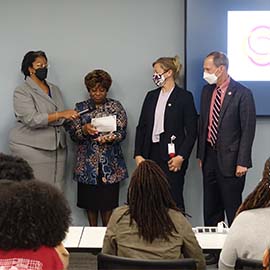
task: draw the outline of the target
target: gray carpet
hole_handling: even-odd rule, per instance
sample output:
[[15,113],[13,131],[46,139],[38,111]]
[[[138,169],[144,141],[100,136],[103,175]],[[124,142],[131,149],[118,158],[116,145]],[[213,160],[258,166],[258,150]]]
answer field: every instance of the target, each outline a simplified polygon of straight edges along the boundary
[[97,265],[96,256],[90,253],[81,253],[74,252],[70,253],[70,259],[69,270],[95,270],[97,269]]
[[[68,269],[71,270],[95,270],[97,269],[97,265],[96,256],[90,253],[81,253],[73,252],[71,253],[70,254],[70,264]],[[207,265],[207,270],[217,270],[217,265],[209,265],[208,267]]]

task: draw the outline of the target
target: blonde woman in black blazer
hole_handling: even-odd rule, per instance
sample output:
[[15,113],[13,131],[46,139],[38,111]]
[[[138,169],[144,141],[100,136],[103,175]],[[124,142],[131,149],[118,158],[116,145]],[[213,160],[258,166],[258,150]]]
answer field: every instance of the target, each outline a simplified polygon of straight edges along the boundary
[[[137,165],[145,159],[150,159],[155,161],[162,169],[165,173],[171,186],[170,192],[178,207],[184,211],[185,207],[183,197],[184,178],[188,164],[188,159],[192,150],[197,134],[197,114],[191,92],[185,90],[179,87],[175,82],[181,67],[178,57],[173,58],[169,57],[164,57],[160,58],[153,63],[153,79],[158,88],[147,93],[136,130],[135,149],[135,158]],[[168,143],[170,143],[172,137],[176,137],[173,141],[175,150],[174,156],[168,154]]]
[[65,166],[66,152],[66,148],[65,133],[63,127],[61,126],[64,119],[76,118],[78,115],[76,111],[72,110],[64,110],[63,97],[58,87],[46,81],[48,69],[47,58],[44,52],[40,51],[30,51],[24,57],[22,64],[21,70],[25,77],[25,82],[16,88],[14,94],[13,99],[14,111],[16,119],[16,126],[10,131],[9,144],[12,154],[19,156],[27,160],[34,171],[35,177],[40,180],[53,183],[60,187],[62,186]]

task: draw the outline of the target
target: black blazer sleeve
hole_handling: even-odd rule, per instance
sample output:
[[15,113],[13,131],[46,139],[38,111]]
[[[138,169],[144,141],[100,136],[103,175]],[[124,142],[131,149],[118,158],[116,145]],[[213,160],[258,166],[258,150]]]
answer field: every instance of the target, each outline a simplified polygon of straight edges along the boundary
[[186,91],[187,95],[186,96],[186,100],[184,106],[184,120],[185,138],[179,149],[177,154],[182,156],[185,158],[183,159],[188,159],[190,155],[197,137],[197,115],[192,94],[190,92]]
[[142,107],[140,116],[138,124],[136,128],[135,143],[135,145],[134,158],[139,155],[143,155],[143,150],[144,142],[146,134],[147,121],[146,117],[147,111],[147,106],[149,98],[149,93],[147,93]]
[[249,89],[246,89],[245,94],[244,96],[243,94],[239,103],[239,111],[241,127],[241,136],[237,161],[237,165],[240,165],[248,168],[252,166],[251,157],[252,146],[255,134],[256,124],[256,116],[255,105],[252,93]]
[[[211,84],[211,86],[208,85],[203,87],[200,100],[200,113],[198,123],[198,136],[197,149],[197,153],[196,157],[199,159],[203,161],[204,159],[205,152],[205,148],[207,136],[208,115],[207,110],[209,109],[211,100],[212,92],[214,88]],[[207,100],[207,96],[208,94],[209,98]]]
[[[202,136],[201,136],[203,128],[202,129],[203,124],[202,119],[202,115],[201,110],[198,118],[198,132],[197,145],[196,158],[202,160],[203,157],[202,152]],[[200,109],[202,105],[202,98],[201,96]]]

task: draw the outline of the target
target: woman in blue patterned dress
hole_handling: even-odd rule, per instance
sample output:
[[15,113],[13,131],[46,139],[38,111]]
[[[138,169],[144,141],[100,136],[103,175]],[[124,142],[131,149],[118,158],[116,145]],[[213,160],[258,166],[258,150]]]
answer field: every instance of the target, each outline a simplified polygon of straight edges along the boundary
[[[69,133],[72,140],[77,143],[77,159],[74,171],[74,178],[78,183],[78,193],[77,206],[86,209],[90,226],[97,226],[98,214],[100,210],[103,226],[107,225],[113,209],[118,206],[119,192],[119,182],[127,178],[128,174],[122,151],[119,143],[124,140],[126,136],[127,118],[126,113],[120,102],[106,97],[111,84],[112,80],[109,74],[102,70],[94,70],[85,76],[85,84],[90,96],[88,100],[77,103],[74,110],[82,113],[80,118],[66,122],[65,127]],[[93,125],[93,121],[107,116],[116,118],[116,130],[109,132],[101,132],[97,127]]]

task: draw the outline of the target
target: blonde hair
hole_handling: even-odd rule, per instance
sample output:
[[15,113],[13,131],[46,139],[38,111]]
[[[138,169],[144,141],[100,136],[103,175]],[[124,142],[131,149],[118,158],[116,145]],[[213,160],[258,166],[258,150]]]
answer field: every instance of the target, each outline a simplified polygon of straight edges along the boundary
[[180,59],[178,55],[174,56],[176,57],[162,57],[158,59],[154,62],[153,61],[152,67],[156,66],[154,65],[156,64],[160,64],[163,70],[164,69],[166,71],[172,70],[174,79],[176,79],[179,74],[180,71],[182,67],[182,64],[180,63]]

